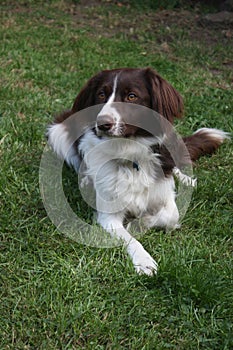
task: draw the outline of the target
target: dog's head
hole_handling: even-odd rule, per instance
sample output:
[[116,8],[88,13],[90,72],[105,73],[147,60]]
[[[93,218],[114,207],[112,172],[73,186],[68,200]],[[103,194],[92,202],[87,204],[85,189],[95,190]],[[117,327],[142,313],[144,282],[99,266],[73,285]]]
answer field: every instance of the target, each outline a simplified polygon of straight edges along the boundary
[[139,105],[147,107],[157,112],[172,124],[175,117],[180,118],[183,113],[183,103],[182,98],[178,92],[164,79],[155,71],[149,68],[144,69],[124,68],[123,69],[105,70],[92,77],[83,88],[75,100],[72,109],[73,114],[88,107],[100,104],[104,104],[97,117],[96,124],[96,131],[98,136],[104,134],[114,136],[132,136],[138,134],[143,134],[142,129],[135,125],[133,118],[130,119],[126,112],[124,115],[123,104],[117,104],[117,102],[125,102],[129,104]]

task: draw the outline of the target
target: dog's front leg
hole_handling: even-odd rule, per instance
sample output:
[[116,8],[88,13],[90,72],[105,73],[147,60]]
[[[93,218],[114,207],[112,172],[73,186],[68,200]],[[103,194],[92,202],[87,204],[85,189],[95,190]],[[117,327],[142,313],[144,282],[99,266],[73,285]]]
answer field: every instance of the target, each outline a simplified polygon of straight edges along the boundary
[[98,213],[97,220],[100,225],[108,232],[113,236],[123,241],[127,251],[132,260],[134,266],[136,270],[139,274],[145,274],[151,276],[157,273],[157,264],[153,258],[150,255],[136,239],[130,235],[130,233],[124,228],[123,224],[123,220],[120,214],[114,214]]

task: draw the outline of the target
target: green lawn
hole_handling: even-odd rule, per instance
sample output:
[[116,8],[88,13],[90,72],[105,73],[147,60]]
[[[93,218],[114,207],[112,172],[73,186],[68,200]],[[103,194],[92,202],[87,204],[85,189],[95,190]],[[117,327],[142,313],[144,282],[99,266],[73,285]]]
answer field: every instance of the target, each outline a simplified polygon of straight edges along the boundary
[[[141,240],[144,246],[159,263],[158,275],[152,278],[136,275],[123,248],[99,249],[78,244],[60,233],[47,216],[40,196],[38,175],[41,155],[45,146],[45,131],[54,114],[70,106],[83,83],[101,69],[127,66],[132,67],[153,67],[176,87],[185,99],[186,117],[177,123],[177,130],[185,135],[205,126],[219,128],[229,132],[233,129],[231,84],[233,75],[232,29],[201,24],[199,8],[188,10],[157,10],[149,7],[151,1],[120,2],[108,1],[27,1],[3,0],[0,4],[1,21],[0,90],[0,151],[1,161],[0,184],[0,257],[1,279],[0,328],[0,349],[34,350],[81,349],[193,349],[228,350],[233,349],[232,322],[233,317],[232,214],[232,143],[227,141],[213,157],[202,158],[193,169],[199,181],[180,231],[165,234],[151,229]],[[64,189],[73,206],[85,217],[88,209],[81,203],[79,193],[72,194],[76,180],[73,172],[64,168]]]

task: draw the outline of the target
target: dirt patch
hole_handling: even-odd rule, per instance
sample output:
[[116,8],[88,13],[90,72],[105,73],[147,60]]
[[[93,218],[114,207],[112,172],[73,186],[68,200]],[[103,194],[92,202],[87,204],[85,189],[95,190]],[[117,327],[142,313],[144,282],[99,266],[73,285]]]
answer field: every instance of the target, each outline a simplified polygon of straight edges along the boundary
[[[81,0],[78,4],[74,4],[67,9],[78,25],[83,25],[88,26],[92,29],[94,33],[109,37],[113,36],[120,33],[129,34],[140,32],[149,32],[155,34],[163,28],[169,30],[169,28],[175,27],[189,32],[191,39],[199,40],[203,42],[203,33],[208,45],[216,41],[219,33],[222,38],[231,39],[233,32],[233,13],[229,12],[224,12],[207,15],[203,15],[198,9],[191,11],[179,9],[180,10],[162,10],[158,11],[141,9],[137,8],[136,12],[133,5],[110,1]],[[98,10],[105,8],[105,16],[102,11]],[[169,41],[169,34],[166,39]],[[170,38],[173,36],[171,32]]]
[[[71,27],[82,30],[94,40],[98,40],[102,37],[118,39],[117,38],[139,42],[146,53],[149,49],[151,53],[165,52],[169,58],[174,60],[179,59],[180,54],[174,54],[176,47],[182,48],[182,45],[191,45],[198,48],[200,52],[209,57],[210,61],[213,55],[213,65],[208,67],[211,72],[214,76],[220,75],[224,71],[228,71],[231,75],[233,63],[232,55],[224,52],[224,47],[228,48],[228,52],[232,46],[233,30],[233,23],[231,20],[233,13],[229,12],[222,13],[220,17],[216,14],[204,15],[198,7],[191,10],[178,9],[176,10],[154,10],[145,7],[141,8],[139,6],[135,7],[133,2],[127,2],[104,0],[79,0],[77,3],[60,1],[46,5],[59,13],[65,13],[69,15],[71,19]],[[14,2],[7,2],[6,8],[11,13],[29,13],[33,17],[33,9],[28,5],[21,2],[19,4]],[[43,14],[42,16],[37,15],[37,20],[47,26],[62,26],[61,20],[56,25],[56,17],[54,14],[52,19]],[[222,46],[220,51],[218,46]],[[9,20],[13,20],[12,16]]]
[[[140,34],[147,34],[157,38],[161,43],[174,41],[175,37],[172,29],[175,28],[188,33],[190,40],[194,40],[202,42],[205,41],[206,45],[211,45],[220,40],[229,41],[229,45],[233,35],[233,12],[227,12],[225,11],[213,14],[203,15],[198,7],[191,11],[181,9],[173,10],[154,10],[144,7],[140,10],[140,7],[135,8],[133,3],[121,1],[101,0],[80,0],[76,3],[62,1],[50,5],[72,16],[73,25],[82,29],[88,29],[91,35],[96,36],[111,37],[122,34],[126,37],[136,40],[141,39]],[[3,3],[10,13],[28,13],[33,14],[33,8],[26,2],[20,2],[11,1]],[[45,17],[40,19],[52,23],[55,21]]]
[[219,26],[221,25],[225,26],[228,25],[232,26],[233,24],[233,12],[223,11],[216,13],[212,13],[207,15],[202,18],[202,22],[206,23],[207,25],[211,25],[211,26],[215,25]]

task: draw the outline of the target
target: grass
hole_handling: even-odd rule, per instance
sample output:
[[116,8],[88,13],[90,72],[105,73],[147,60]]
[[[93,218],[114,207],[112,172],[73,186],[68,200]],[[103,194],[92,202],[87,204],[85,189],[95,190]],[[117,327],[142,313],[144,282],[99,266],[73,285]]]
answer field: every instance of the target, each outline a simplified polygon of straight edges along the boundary
[[[47,216],[43,206],[39,190],[38,175],[41,155],[45,145],[45,129],[55,113],[70,106],[76,94],[88,78],[101,69],[125,66],[153,66],[178,89],[185,98],[186,117],[176,125],[180,133],[187,134],[203,126],[216,127],[232,132],[232,91],[230,87],[232,76],[232,46],[224,28],[201,27],[195,19],[200,15],[199,10],[158,12],[125,4],[101,2],[92,9],[71,1],[1,1],[1,39],[0,144],[1,166],[0,180],[1,236],[0,252],[1,262],[0,349],[7,349],[149,349],[196,349],[227,350],[233,348],[232,335],[233,298],[232,287],[232,147],[229,141],[212,157],[202,158],[193,169],[198,179],[198,186],[179,231],[166,234],[151,229],[140,241],[159,263],[159,275],[153,278],[136,275],[122,247],[107,249],[98,249],[78,244],[58,232]],[[87,216],[85,204],[74,202],[80,199],[78,194],[72,195],[72,187],[75,182],[75,175],[64,168],[64,188],[75,208],[80,208],[80,215]]]

